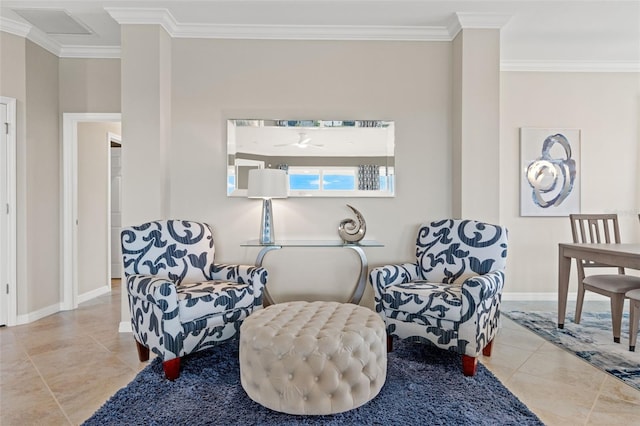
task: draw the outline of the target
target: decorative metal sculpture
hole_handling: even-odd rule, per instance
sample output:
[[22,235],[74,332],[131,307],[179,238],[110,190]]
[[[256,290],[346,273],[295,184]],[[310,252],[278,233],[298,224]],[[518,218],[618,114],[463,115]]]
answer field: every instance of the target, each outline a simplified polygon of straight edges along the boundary
[[346,205],[353,211],[356,216],[356,220],[348,218],[341,221],[338,228],[338,233],[343,242],[348,243],[354,243],[358,242],[364,238],[366,231],[366,223],[361,213],[356,209],[350,205]]

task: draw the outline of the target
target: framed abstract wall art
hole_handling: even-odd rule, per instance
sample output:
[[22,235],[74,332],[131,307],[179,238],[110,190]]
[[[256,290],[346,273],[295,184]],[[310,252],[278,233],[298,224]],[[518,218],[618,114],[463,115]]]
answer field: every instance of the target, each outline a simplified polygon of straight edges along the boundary
[[520,128],[520,155],[521,159],[520,178],[520,216],[567,216],[573,213],[580,213],[580,129],[525,128]]

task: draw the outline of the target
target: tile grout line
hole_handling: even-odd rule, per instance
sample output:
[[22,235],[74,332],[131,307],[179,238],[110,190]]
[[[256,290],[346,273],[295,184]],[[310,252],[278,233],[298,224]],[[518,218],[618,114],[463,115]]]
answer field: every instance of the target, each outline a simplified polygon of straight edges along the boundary
[[[585,365],[592,369],[597,370],[603,374],[601,382],[598,387],[596,395],[587,414],[583,423],[584,426],[587,426],[591,417],[593,411],[600,395],[605,382],[607,378],[607,373],[590,364],[589,362],[581,358],[574,354],[570,353],[568,354],[574,356],[578,360],[582,361]],[[553,342],[544,341],[540,347],[536,351],[536,353],[547,343],[559,349],[564,350],[564,349],[552,343]],[[517,324],[529,332],[535,335],[534,332],[519,324]]]
[[46,388],[49,392],[62,413],[69,423],[69,425],[73,426],[73,423],[62,406],[55,394],[52,390],[42,374],[36,365],[29,353],[24,351],[33,367],[42,381]]
[[600,385],[598,389],[598,392],[595,398],[587,416],[587,418],[585,422],[585,426],[588,424],[591,419],[592,414],[602,393],[606,380],[607,382],[607,378],[606,374],[605,374]]
[[[99,347],[103,348],[105,352],[112,356],[113,356],[127,368],[137,375],[141,371],[134,368],[124,359],[118,354],[112,351],[108,348],[92,334],[87,334],[87,336],[93,340]],[[151,356],[149,361],[147,361],[147,364],[154,359]]]
[[[528,356],[526,358],[511,374],[505,385],[508,385],[510,384],[513,377],[516,373],[522,374],[534,377],[539,377],[525,370],[520,369],[545,345],[545,341],[541,341],[535,350],[529,352]],[[529,404],[525,404],[529,410],[536,414],[541,420],[544,416],[542,412],[538,413],[537,410],[537,405],[535,408],[530,406]],[[524,403],[523,399],[526,397],[517,394],[513,389],[509,389],[507,386],[510,392],[514,394],[519,399]],[[514,321],[512,322],[527,332],[533,335],[536,334]],[[589,416],[585,419],[588,420]]]
[[[502,343],[500,344],[521,350],[530,352],[526,359],[519,365],[515,368],[511,372],[508,376],[503,383],[505,386],[510,383],[512,378],[516,372],[520,372],[520,369],[543,344],[544,346],[544,341],[542,341],[535,350],[531,351],[515,346],[510,345],[507,343]],[[508,329],[504,325],[502,316],[500,319],[499,328],[498,332],[494,338],[498,337],[503,330]],[[534,334],[534,333],[509,319],[512,322],[517,326],[522,328],[529,333]],[[485,367],[491,371],[491,369],[485,365]],[[488,357],[489,359],[492,357]],[[501,382],[503,381],[499,379]],[[510,390],[512,393],[514,392]]]
[[522,366],[526,364],[526,362],[537,352],[537,348],[535,351],[531,351],[521,364],[520,364],[515,368],[513,370],[509,375],[505,382],[503,383],[507,389],[526,405],[529,410],[530,410],[540,418],[542,413],[538,413],[531,407],[523,401],[523,396],[519,395],[512,389],[510,389],[508,385],[510,384],[513,377],[516,373],[529,374],[525,371],[520,370]]

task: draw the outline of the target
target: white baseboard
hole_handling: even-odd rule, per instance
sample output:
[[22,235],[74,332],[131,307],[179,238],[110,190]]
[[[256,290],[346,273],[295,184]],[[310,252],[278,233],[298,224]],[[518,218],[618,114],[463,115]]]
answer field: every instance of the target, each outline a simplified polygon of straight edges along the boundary
[[[552,301],[557,302],[558,298],[557,292],[538,292],[534,293],[528,292],[503,292],[502,297],[502,301]],[[585,292],[584,301],[609,301],[609,298],[593,292]],[[568,301],[576,300],[577,296],[577,292],[570,292],[568,295]]]
[[122,333],[132,333],[131,323],[128,321],[121,321],[119,324],[119,332]]
[[[60,304],[54,304],[41,309],[24,314],[17,315],[15,325],[28,324],[56,313],[63,311],[72,310]],[[111,290],[109,286],[103,286],[103,287],[96,289],[78,296],[78,303],[82,303],[95,298],[109,293]],[[130,332],[130,325],[129,330]]]
[[61,311],[62,309],[60,304],[56,304],[25,314],[17,315],[15,325],[27,324],[38,320]]
[[111,290],[110,286],[104,286],[94,290],[78,295],[78,303],[82,303],[111,292]]

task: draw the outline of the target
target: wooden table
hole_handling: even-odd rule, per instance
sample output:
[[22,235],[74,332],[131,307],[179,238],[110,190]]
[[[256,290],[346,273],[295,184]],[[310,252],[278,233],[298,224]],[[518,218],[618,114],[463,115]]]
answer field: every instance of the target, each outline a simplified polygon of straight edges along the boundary
[[584,260],[589,260],[610,265],[613,267],[622,267],[640,270],[640,244],[590,244],[560,243],[559,248],[558,302],[558,328],[563,328],[565,318],[571,263],[572,258]]

